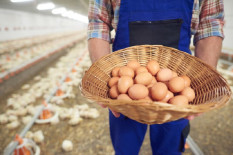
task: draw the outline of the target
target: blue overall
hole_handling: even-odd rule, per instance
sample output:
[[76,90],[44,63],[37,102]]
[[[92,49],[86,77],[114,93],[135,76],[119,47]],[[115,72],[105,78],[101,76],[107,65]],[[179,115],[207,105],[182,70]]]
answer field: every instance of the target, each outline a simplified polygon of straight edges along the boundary
[[[121,0],[119,16],[119,21],[113,46],[113,51],[114,51],[135,45],[148,44],[160,44],[176,48],[190,54],[189,48],[191,35],[190,28],[191,20],[192,16],[193,0]],[[154,155],[180,155],[184,148],[185,140],[189,131],[189,121],[186,119],[181,119],[176,121],[160,124],[150,125],[150,136],[152,151]],[[138,154],[143,141],[148,125],[139,123],[126,117],[121,114],[120,118],[115,118],[111,112],[109,113],[110,125],[110,133],[114,149],[116,155],[136,155]]]

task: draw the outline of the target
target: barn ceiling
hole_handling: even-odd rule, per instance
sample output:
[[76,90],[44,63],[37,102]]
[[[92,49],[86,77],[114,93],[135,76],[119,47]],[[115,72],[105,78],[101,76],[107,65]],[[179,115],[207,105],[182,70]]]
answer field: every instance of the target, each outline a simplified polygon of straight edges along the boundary
[[42,3],[48,2],[52,2],[54,3],[56,8],[60,7],[64,7],[68,10],[70,10],[80,14],[83,15],[87,16],[88,8],[88,4],[89,0],[35,0],[31,2],[13,3],[9,0],[0,0],[0,8],[23,11],[35,13],[40,14],[52,15],[51,10],[46,10],[40,11],[36,9],[37,4]]

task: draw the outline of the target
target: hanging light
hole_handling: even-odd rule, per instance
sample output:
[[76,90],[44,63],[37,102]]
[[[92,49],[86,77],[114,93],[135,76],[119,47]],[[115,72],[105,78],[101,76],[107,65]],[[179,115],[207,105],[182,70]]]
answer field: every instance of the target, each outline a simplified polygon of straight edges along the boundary
[[40,10],[49,10],[55,8],[55,4],[51,2],[47,2],[49,3],[41,3],[37,5],[37,9]]
[[13,3],[17,3],[26,2],[30,2],[35,0],[9,0]]
[[58,8],[56,8],[52,10],[52,14],[62,14],[62,13],[66,12],[66,8],[62,7]]

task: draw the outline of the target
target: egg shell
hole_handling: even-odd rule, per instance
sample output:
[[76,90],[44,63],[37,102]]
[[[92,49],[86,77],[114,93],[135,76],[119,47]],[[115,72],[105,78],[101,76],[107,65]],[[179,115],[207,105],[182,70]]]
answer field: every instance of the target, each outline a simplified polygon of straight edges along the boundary
[[186,96],[187,97],[189,102],[192,102],[193,101],[195,97],[195,93],[193,89],[189,87],[188,87],[184,88],[184,90],[179,94]]
[[135,78],[135,83],[139,84],[148,85],[152,82],[153,77],[152,76],[149,72],[145,72],[138,74]]
[[188,76],[184,75],[182,76],[180,76],[184,79],[185,83],[185,87],[190,87],[191,83],[191,80]]
[[132,101],[132,99],[126,94],[121,94],[117,97],[117,100]]
[[133,84],[133,79],[131,77],[127,76],[121,76],[123,77],[119,78],[118,82],[117,86],[118,84],[118,89],[121,94],[123,94],[127,93],[127,92],[130,86],[131,87]]
[[119,73],[120,67],[115,67],[112,71],[112,76],[115,77],[119,77]]
[[157,76],[157,80],[161,82],[165,82],[170,80],[172,77],[172,71],[170,69],[166,68],[165,68],[163,69],[162,69],[158,72],[156,76]]
[[147,85],[147,87],[148,89],[152,87],[153,87],[154,84],[150,83],[152,84]]
[[128,76],[133,78],[134,76],[134,70],[129,67],[125,66],[124,66],[120,68],[119,73],[120,76]]
[[109,87],[113,87],[112,86],[117,84],[119,79],[119,77],[112,77],[109,81],[108,83]]
[[169,103],[175,105],[183,106],[187,106],[188,104],[188,98],[186,96],[182,95],[178,95],[174,97],[169,100]]
[[143,66],[139,66],[141,67],[137,68],[135,72],[137,76],[139,73],[145,72],[148,72],[147,68]]
[[170,91],[174,93],[177,93],[182,91],[185,87],[185,83],[183,78],[179,77],[174,77],[176,78],[173,78],[169,81],[168,86]]
[[129,88],[128,93],[131,99],[132,98],[133,100],[137,100],[145,98],[147,95],[148,97],[149,92],[148,88],[145,86],[141,84],[135,84]]
[[139,100],[153,101],[151,98],[152,97],[147,96],[144,98]]
[[151,96],[153,100],[159,101],[163,99],[167,94],[168,88],[167,90],[167,86],[163,83],[161,82],[157,82],[157,83],[153,85],[153,88],[152,86],[150,90],[151,92]]
[[166,96],[160,101],[163,102],[167,103],[170,99],[174,97],[174,94],[172,92],[168,91]]
[[152,87],[156,82],[157,84],[157,81],[155,77],[153,76],[152,75],[152,80],[150,84],[146,86],[149,88]]
[[157,75],[156,74],[160,69],[159,63],[157,61],[153,60],[152,60],[148,62],[147,67],[148,71],[153,75]]
[[157,83],[157,81],[155,77],[153,75],[152,79],[151,84],[153,84]]
[[118,85],[114,85],[114,87],[113,85],[109,91],[109,93],[110,97],[114,99],[118,97],[119,93],[117,86]]
[[136,69],[140,67],[140,63],[136,60],[132,60],[128,62],[127,65],[127,66],[131,68],[135,71]]

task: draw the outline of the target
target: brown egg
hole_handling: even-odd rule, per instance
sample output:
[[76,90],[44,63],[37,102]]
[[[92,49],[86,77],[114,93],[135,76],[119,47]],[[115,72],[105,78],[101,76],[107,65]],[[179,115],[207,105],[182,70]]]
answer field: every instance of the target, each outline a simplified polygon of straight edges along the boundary
[[146,86],[149,88],[152,87],[156,82],[157,84],[157,81],[155,77],[153,76],[152,75],[152,80],[150,84]]
[[153,102],[153,100],[148,96],[145,97],[145,98],[138,100],[140,101],[144,101],[146,102],[142,104],[148,104],[148,102]]
[[119,73],[120,67],[115,67],[112,71],[112,76],[115,77],[119,77]]
[[129,61],[127,64],[127,66],[131,68],[135,71],[136,71],[136,69],[140,67],[140,63],[136,60],[131,60],[133,61]]
[[154,101],[150,98],[152,97],[146,96],[143,100],[150,101]]
[[155,77],[153,75],[152,79],[151,84],[153,84],[157,83],[157,81]]
[[189,102],[193,101],[195,97],[195,93],[193,89],[189,87],[188,87],[184,88],[184,90],[179,94],[186,96],[187,97]]
[[119,78],[118,82],[117,86],[118,84],[118,89],[120,93],[124,94],[127,93],[127,92],[130,86],[131,87],[133,84],[133,79],[131,77],[127,76],[121,76],[121,78]]
[[188,98],[186,96],[182,95],[178,95],[174,97],[169,100],[169,103],[175,105],[184,106],[188,105]]
[[185,75],[182,75],[184,76],[180,76],[184,79],[185,83],[185,87],[190,87],[191,81],[189,77]]
[[161,82],[157,82],[157,84],[156,82],[150,90],[151,92],[151,96],[153,100],[159,101],[163,99],[167,94],[168,88],[167,90],[167,86],[163,83]]
[[157,73],[157,80],[161,82],[165,82],[170,80],[172,77],[172,71],[170,69],[166,68],[162,69]]
[[132,101],[132,99],[126,94],[121,94],[117,97],[117,100]]
[[144,72],[139,74],[135,77],[135,83],[140,84],[146,85],[146,86],[150,84],[152,80],[153,79],[151,74],[148,72]]
[[152,60],[148,62],[147,67],[148,71],[153,75],[155,75],[160,69],[159,63],[157,61],[153,60]]
[[180,92],[184,89],[185,83],[184,84],[184,79],[180,77],[177,77],[173,78],[169,81],[168,86],[170,91],[174,93]]
[[148,97],[149,92],[148,88],[145,86],[141,84],[135,84],[129,88],[128,93],[131,99],[132,98],[133,100],[137,100],[145,98],[147,95]]
[[136,72],[136,75],[143,72],[148,72],[147,68],[142,66],[140,66],[140,67],[136,69],[135,74]]
[[152,87],[153,87],[154,84],[150,83],[152,84],[147,85],[147,87],[148,89]]
[[179,76],[178,75],[176,72],[172,71],[172,78]]
[[119,77],[112,77],[109,81],[108,83],[109,87],[113,87],[112,86],[117,84],[119,79]]
[[166,97],[162,99],[161,102],[163,102],[167,103],[170,99],[174,97],[174,94],[172,92],[168,91],[166,96],[164,96]]
[[116,99],[118,97],[119,93],[117,86],[118,85],[114,85],[114,87],[113,85],[109,91],[109,94],[111,98]]
[[134,77],[134,73],[133,69],[129,68],[131,67],[124,66],[120,68],[119,73],[120,76],[129,76],[133,78]]

